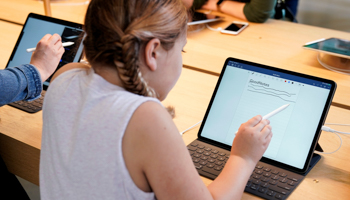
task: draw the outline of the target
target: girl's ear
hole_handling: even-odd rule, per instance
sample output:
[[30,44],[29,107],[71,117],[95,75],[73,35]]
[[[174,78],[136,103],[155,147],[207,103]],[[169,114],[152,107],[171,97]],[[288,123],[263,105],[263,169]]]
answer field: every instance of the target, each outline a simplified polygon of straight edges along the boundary
[[159,58],[161,47],[161,43],[159,39],[155,38],[151,40],[146,44],[144,56],[147,67],[152,71],[155,71],[157,68],[157,61]]

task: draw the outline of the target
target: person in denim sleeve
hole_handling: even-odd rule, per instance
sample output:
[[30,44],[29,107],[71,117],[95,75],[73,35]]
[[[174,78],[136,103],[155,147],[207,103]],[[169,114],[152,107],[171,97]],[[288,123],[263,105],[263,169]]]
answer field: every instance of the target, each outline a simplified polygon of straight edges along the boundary
[[[51,35],[47,33],[39,42],[31,58],[30,64],[24,64],[20,66],[7,68],[3,70],[0,70],[0,107],[12,102],[22,100],[33,100],[40,97],[42,89],[42,83],[55,71],[64,52],[64,48],[62,46],[61,37],[57,34]],[[9,172],[2,158],[0,156],[0,199],[30,199],[17,179],[16,176]]]
[[57,33],[53,35],[47,34],[41,39],[37,45],[37,49],[33,53],[30,64],[25,64],[20,66],[7,68],[3,70],[0,70],[0,106],[2,106],[12,102],[22,100],[26,100],[30,101],[40,97],[42,89],[42,84],[55,70],[64,52],[64,48],[62,47],[61,38]]

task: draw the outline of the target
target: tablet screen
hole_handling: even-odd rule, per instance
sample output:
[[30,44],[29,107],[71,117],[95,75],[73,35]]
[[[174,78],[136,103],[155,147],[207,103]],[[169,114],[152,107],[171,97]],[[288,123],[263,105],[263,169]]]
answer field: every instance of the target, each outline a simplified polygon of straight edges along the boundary
[[247,121],[258,114],[263,116],[284,105],[289,104],[287,108],[269,119],[272,127],[273,137],[263,157],[281,163],[303,170],[315,137],[318,136],[320,123],[322,124],[325,117],[324,112],[328,110],[330,96],[333,96],[335,85],[328,81],[323,81],[319,79],[312,79],[305,76],[301,76],[291,73],[286,73],[282,70],[277,71],[272,68],[261,67],[238,61],[231,60],[226,63],[224,71],[213,97],[200,130],[200,136],[231,146],[235,137],[235,133],[241,124]]

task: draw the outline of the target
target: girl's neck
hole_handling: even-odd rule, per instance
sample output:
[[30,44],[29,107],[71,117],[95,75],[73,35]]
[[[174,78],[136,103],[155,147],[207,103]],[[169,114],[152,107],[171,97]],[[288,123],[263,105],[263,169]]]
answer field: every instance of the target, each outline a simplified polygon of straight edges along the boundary
[[93,64],[92,66],[96,74],[100,75],[103,78],[110,83],[118,86],[123,87],[122,81],[120,79],[117,71],[113,66],[109,66],[97,64]]

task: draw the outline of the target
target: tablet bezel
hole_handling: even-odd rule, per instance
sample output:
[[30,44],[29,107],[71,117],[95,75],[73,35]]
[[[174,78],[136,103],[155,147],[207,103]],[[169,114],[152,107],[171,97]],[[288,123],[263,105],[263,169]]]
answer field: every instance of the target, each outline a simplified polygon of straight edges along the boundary
[[270,159],[263,157],[260,161],[282,168],[291,171],[301,174],[305,173],[308,169],[311,160],[318,141],[321,133],[321,129],[323,125],[330,107],[336,88],[336,84],[334,81],[308,75],[290,71],[273,67],[251,62],[233,58],[227,58],[221,72],[216,86],[207,109],[199,130],[197,135],[199,140],[206,142],[227,150],[231,150],[231,145],[227,145],[217,141],[212,140],[202,136],[201,135],[203,129],[209,114],[211,107],[213,103],[222,79],[224,73],[227,67],[229,61],[232,61],[250,65],[279,72],[286,73],[292,75],[319,81],[330,84],[331,86],[321,117],[316,130],[306,159],[303,168],[301,169]]

